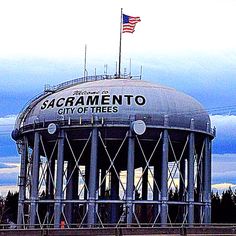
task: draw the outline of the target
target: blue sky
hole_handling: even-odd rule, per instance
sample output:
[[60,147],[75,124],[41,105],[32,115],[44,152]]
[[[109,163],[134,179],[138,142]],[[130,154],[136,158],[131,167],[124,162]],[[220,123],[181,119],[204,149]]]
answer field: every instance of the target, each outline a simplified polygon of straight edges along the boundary
[[230,185],[236,185],[236,142],[236,34],[235,28],[236,16],[236,0],[181,0],[177,1],[165,0],[136,1],[132,0],[90,0],[86,1],[44,0],[39,1],[25,0],[9,0],[0,2],[0,26],[1,30],[0,49],[0,170],[0,186],[14,186],[17,181],[19,159],[17,155],[16,148],[10,136],[16,115],[21,110],[28,100],[42,92],[45,84],[57,84],[83,75],[84,51],[84,45],[87,44],[87,68],[89,75],[98,74],[104,74],[104,65],[107,64],[108,74],[114,74],[116,62],[118,57],[120,7],[126,15],[141,16],[141,22],[137,24],[135,34],[124,34],[122,42],[122,71],[125,67],[129,72],[129,62],[132,58],[132,74],[139,74],[141,65],[143,69],[143,79],[173,87],[190,95],[199,100],[209,112],[212,122],[217,128],[217,136],[213,144],[213,182],[218,189]]

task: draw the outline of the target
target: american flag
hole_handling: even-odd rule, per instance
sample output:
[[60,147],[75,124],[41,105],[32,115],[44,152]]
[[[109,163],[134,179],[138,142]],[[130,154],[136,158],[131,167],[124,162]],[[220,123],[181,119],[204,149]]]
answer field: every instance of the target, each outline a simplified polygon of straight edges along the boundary
[[136,24],[137,23],[141,21],[140,17],[136,17],[130,16],[123,14],[123,31],[121,32],[126,33],[133,33],[135,30],[134,31]]

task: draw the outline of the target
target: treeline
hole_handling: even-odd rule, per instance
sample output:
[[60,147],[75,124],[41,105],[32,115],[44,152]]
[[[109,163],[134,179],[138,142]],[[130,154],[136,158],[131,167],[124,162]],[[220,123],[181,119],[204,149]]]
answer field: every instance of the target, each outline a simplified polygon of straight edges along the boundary
[[[225,191],[224,190],[220,196],[218,192],[212,192],[211,197],[211,222],[214,223],[236,223],[236,189],[234,192],[230,187],[229,189]],[[179,222],[177,216],[179,210],[178,207],[179,206],[171,205],[169,207],[169,214],[172,222],[176,222],[175,223]],[[179,194],[178,190],[172,191],[172,189],[169,193],[169,201],[178,201],[179,199]],[[199,208],[195,207],[195,218],[195,222],[199,222],[199,220],[197,216],[199,213]],[[195,191],[195,201],[197,201],[198,197]]]
[[223,192],[221,196],[219,196],[218,192],[214,193],[213,192],[211,196],[212,202],[212,223],[236,223],[236,189],[234,192],[230,187],[229,189]]
[[[211,202],[212,218],[212,223],[236,223],[236,190],[234,191],[230,188],[224,192],[220,196],[218,192],[214,193],[212,192],[211,196],[212,204]],[[13,193],[9,191],[6,198],[0,197],[0,224],[4,224],[15,223],[17,222],[17,216],[18,196],[17,192]],[[177,205],[169,205],[169,215],[171,219],[171,222],[178,222],[178,216],[180,212]],[[179,201],[179,193],[176,189],[175,191],[169,191],[169,201]]]

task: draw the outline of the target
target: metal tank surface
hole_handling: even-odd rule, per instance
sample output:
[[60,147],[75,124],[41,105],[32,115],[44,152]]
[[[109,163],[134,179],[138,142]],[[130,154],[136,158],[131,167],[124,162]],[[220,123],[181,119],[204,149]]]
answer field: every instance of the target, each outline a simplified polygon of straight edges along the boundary
[[196,223],[211,223],[211,143],[215,133],[211,130],[209,115],[197,101],[191,97],[172,88],[132,78],[116,78],[112,76],[92,76],[74,80],[52,87],[47,87],[43,93],[31,101],[18,116],[12,136],[16,141],[21,157],[21,166],[19,180],[18,227],[40,227],[49,226],[55,228],[122,226],[164,226],[175,223],[192,225]]

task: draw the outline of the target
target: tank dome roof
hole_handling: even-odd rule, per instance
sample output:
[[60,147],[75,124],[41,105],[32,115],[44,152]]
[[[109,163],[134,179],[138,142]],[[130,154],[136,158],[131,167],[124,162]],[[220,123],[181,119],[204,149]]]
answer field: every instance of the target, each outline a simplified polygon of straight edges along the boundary
[[147,125],[163,126],[164,116],[167,115],[169,119],[169,126],[176,128],[189,128],[191,119],[195,120],[195,129],[205,131],[207,126],[210,121],[208,113],[204,110],[201,104],[193,98],[172,88],[158,84],[141,80],[129,79],[105,79],[95,81],[80,83],[67,87],[58,90],[45,96],[32,106],[30,110],[24,118],[23,122],[23,126],[29,125],[38,122],[51,122],[61,120],[90,120],[95,114],[98,118],[102,118],[107,122],[124,122],[129,123],[131,115],[139,119],[144,120]]

